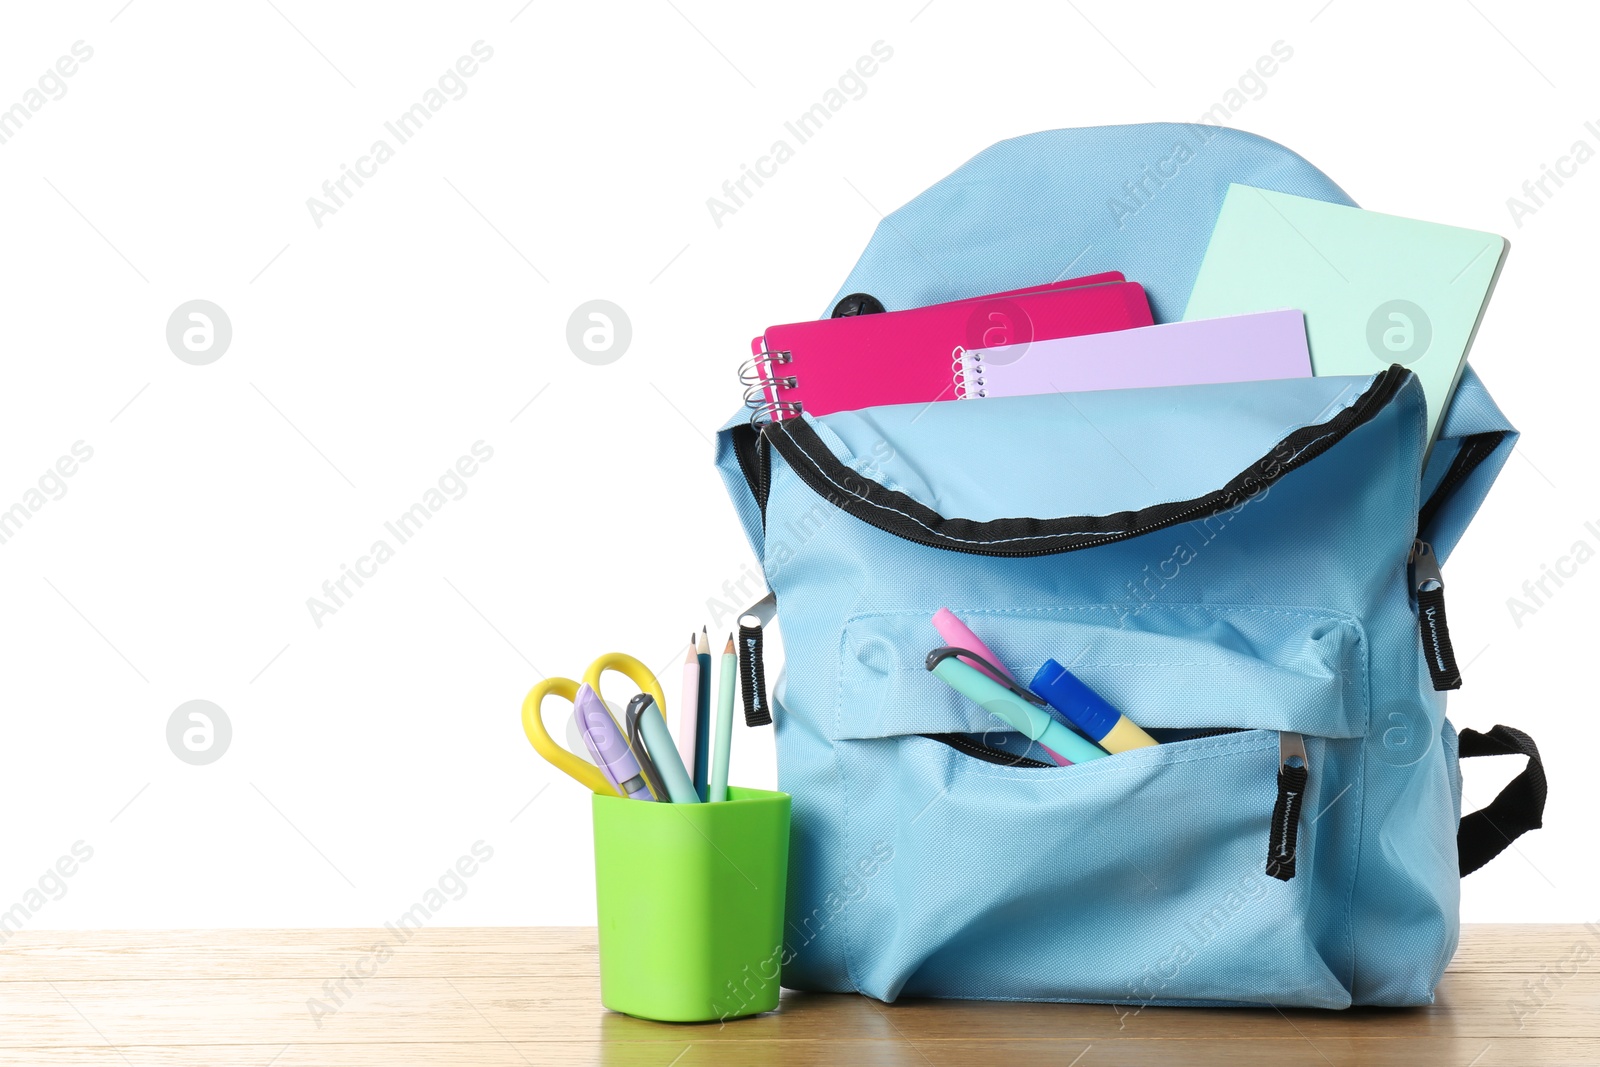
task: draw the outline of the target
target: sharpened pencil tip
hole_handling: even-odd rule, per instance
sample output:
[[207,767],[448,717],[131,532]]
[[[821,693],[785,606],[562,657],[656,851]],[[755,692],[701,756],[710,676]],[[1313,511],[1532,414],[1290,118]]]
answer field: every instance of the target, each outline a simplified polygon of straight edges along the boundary
[[735,646],[733,636],[730,632],[723,653],[725,655],[730,655],[735,653]]

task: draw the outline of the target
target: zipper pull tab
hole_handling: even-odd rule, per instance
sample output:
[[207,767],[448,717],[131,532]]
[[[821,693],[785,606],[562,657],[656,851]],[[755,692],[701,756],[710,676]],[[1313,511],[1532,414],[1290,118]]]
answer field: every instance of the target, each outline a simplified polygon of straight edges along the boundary
[[1459,689],[1462,681],[1451,642],[1445,610],[1442,574],[1430,543],[1417,539],[1413,544],[1409,560],[1413,591],[1415,595],[1423,650],[1433,688],[1437,691]]
[[738,665],[746,725],[751,727],[769,725],[772,721],[766,686],[763,644],[763,627],[772,621],[776,610],[776,595],[770,592],[744,610],[738,618]]
[[1277,798],[1272,814],[1266,874],[1287,882],[1295,876],[1298,825],[1309,775],[1308,761],[1303,737],[1300,733],[1280,732],[1280,762],[1277,775]]

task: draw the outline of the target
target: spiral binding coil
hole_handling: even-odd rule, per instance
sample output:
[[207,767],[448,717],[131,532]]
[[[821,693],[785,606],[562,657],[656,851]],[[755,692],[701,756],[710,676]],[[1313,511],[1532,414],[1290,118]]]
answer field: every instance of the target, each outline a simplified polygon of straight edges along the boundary
[[765,369],[775,364],[788,364],[792,358],[792,353],[788,351],[762,351],[755,354],[749,359],[740,364],[738,374],[741,384],[748,386],[765,383],[770,372]]
[[777,375],[772,368],[790,363],[792,359],[792,351],[761,351],[739,366],[739,381],[746,387],[743,395],[744,406],[751,410],[749,424],[757,427],[762,421],[776,421],[781,418],[798,415],[802,409],[799,401],[783,401],[767,397],[768,390],[794,389],[798,383],[795,375]]
[[986,397],[986,381],[983,368],[983,349],[967,350],[958,345],[952,352],[952,373],[955,385],[955,395],[957,399],[969,399]]

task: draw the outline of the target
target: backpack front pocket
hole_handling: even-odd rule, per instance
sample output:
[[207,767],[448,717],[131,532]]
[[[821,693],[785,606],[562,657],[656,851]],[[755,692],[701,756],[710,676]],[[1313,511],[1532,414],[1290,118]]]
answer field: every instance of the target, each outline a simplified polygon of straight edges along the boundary
[[[886,1000],[903,995],[1114,1002],[1134,1008],[1153,1003],[1269,1003],[1338,1008],[1350,1005],[1349,893],[1360,803],[1360,752],[1366,726],[1365,641],[1355,620],[1330,614],[1209,605],[1165,605],[1127,620],[1111,605],[990,612],[953,606],[1025,683],[1042,659],[1056,657],[1162,743],[1064,767],[1037,765],[1038,749],[926,672],[919,654],[939,642],[926,613],[858,615],[845,626],[834,751],[843,789],[849,854],[887,859],[847,914],[847,965],[856,987]],[[1287,739],[1304,757],[1287,812],[1280,774]],[[1274,851],[1289,844],[1292,878],[1274,867]]]

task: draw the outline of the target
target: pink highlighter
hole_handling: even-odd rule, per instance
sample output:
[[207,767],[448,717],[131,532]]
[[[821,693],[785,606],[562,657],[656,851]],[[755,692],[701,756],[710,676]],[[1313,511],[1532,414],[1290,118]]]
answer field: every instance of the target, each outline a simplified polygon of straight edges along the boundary
[[[1005,677],[997,676],[981,663],[962,660],[976,669],[1000,682],[1020,685],[1005,667],[998,657],[981,641],[963,621],[947,608],[940,608],[932,617],[932,624],[947,646],[967,649],[992,663],[1003,673]],[[1059,766],[1070,766],[1072,762],[1040,744],[1041,749]]]

